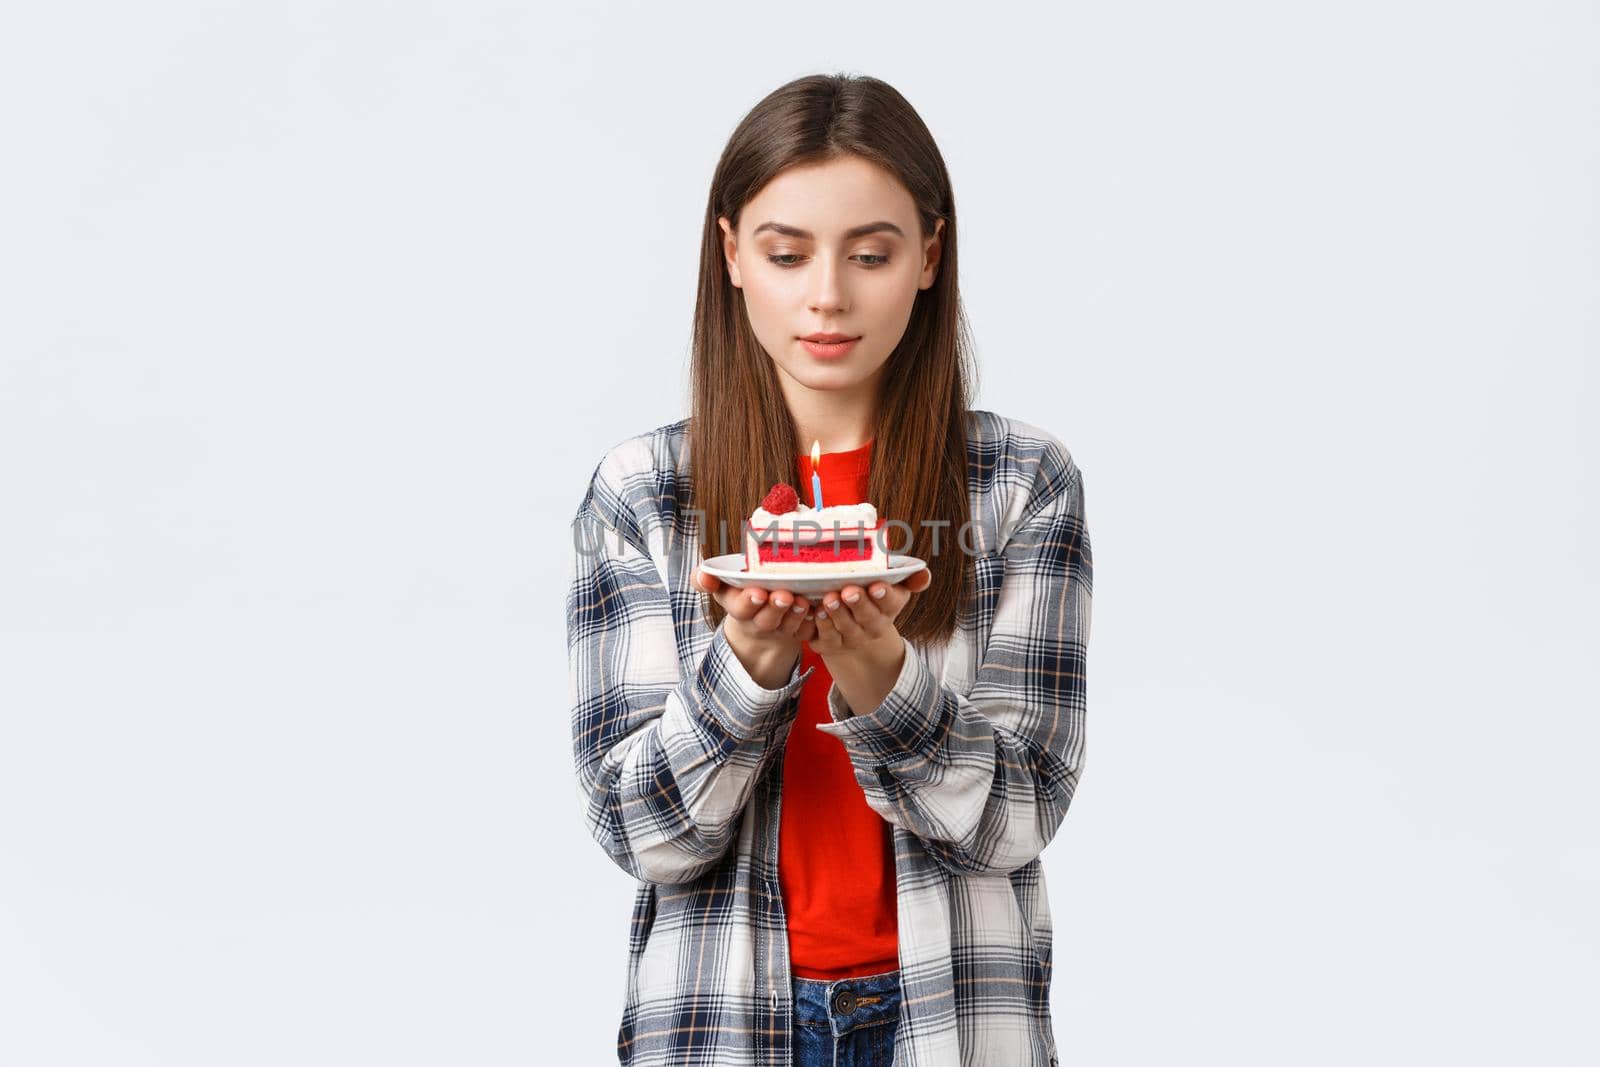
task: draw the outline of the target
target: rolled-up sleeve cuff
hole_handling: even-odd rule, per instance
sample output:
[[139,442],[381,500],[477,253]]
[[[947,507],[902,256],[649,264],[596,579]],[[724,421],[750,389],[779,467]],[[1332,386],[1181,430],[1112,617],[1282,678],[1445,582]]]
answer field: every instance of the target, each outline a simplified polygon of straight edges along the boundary
[[942,688],[919,651],[902,635],[905,651],[900,673],[889,693],[878,707],[865,715],[853,714],[836,685],[829,686],[828,703],[831,722],[817,724],[816,729],[841,739],[852,756],[864,758],[871,762],[890,762],[908,754],[928,751],[937,743],[943,699]]
[[754,679],[728,643],[723,629],[719,626],[715,632],[695,676],[693,687],[696,705],[726,733],[739,741],[748,741],[763,735],[786,720],[792,710],[785,708],[815,670],[814,665],[802,671],[798,660],[789,680],[780,688],[768,689]]

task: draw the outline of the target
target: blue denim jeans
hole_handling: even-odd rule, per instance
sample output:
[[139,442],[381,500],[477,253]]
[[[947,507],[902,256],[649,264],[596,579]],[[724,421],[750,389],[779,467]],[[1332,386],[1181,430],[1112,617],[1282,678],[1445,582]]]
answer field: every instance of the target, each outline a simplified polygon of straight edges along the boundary
[[794,1003],[793,1067],[892,1067],[894,1039],[901,1009],[899,970],[876,975],[829,980],[793,977]]

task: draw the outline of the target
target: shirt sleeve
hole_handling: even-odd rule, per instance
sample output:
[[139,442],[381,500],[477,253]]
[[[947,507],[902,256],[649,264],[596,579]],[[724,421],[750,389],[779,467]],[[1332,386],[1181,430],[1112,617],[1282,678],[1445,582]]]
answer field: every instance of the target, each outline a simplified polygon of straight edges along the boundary
[[992,626],[970,694],[964,695],[939,682],[916,647],[907,639],[902,670],[881,706],[856,716],[834,685],[828,694],[831,720],[815,727],[842,739],[868,804],[887,820],[918,836],[934,861],[959,874],[1008,874],[1033,860],[1050,841],[1066,813],[1084,764],[1086,652],[1091,621],[1092,555],[1084,514],[1081,473],[1071,465],[1063,488],[1021,521],[1002,549],[1004,571]]
[[769,690],[752,678],[718,627],[698,664],[685,673],[680,667],[670,594],[622,495],[607,478],[607,460],[602,460],[572,524],[573,546],[566,601],[573,748],[579,800],[589,832],[618,866],[640,880],[665,884],[690,881],[717,863],[732,843],[752,787],[778,752],[773,736],[797,714],[796,695],[815,668],[795,669],[785,685]]

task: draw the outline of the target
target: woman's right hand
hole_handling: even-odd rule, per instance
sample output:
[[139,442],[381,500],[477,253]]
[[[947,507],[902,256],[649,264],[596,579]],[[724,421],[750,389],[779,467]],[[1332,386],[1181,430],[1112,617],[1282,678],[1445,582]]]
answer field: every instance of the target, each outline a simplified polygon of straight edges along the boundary
[[695,588],[713,596],[726,614],[722,624],[728,642],[753,677],[767,688],[778,688],[786,681],[800,650],[800,642],[815,637],[816,623],[810,618],[812,607],[806,597],[783,590],[769,591],[758,587],[740,588],[728,585],[696,567],[690,577]]

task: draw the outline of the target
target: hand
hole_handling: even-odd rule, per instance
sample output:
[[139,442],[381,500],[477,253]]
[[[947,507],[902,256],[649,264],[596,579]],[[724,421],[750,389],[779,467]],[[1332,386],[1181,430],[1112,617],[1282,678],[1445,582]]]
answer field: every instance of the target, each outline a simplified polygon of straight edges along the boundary
[[815,613],[816,635],[808,641],[822,657],[868,656],[874,652],[898,653],[901,647],[900,635],[894,624],[914,594],[925,590],[931,583],[931,572],[925,568],[900,583],[892,585],[879,581],[864,587],[850,584],[837,591],[824,594],[822,606]]
[[782,589],[769,591],[758,587],[740,589],[707,574],[696,566],[690,578],[695,588],[709,592],[728,615],[722,624],[730,639],[746,649],[770,648],[789,653],[790,659],[800,653],[800,641],[809,641],[816,631],[816,625],[811,619],[811,601]]

